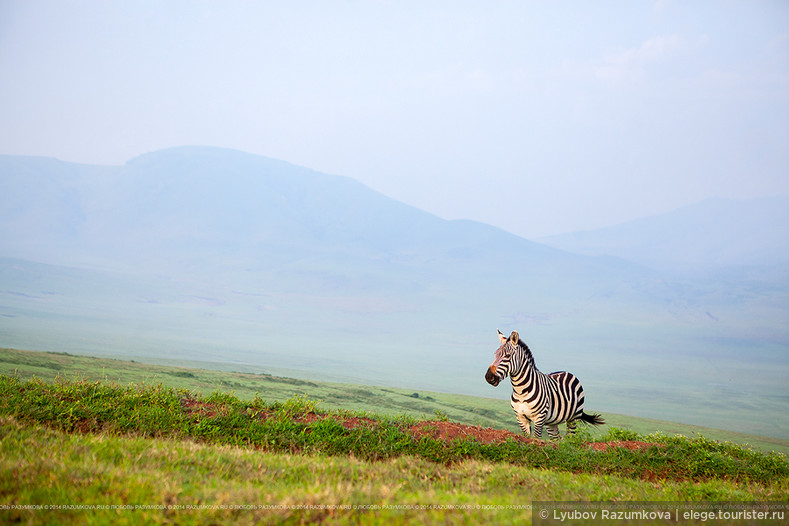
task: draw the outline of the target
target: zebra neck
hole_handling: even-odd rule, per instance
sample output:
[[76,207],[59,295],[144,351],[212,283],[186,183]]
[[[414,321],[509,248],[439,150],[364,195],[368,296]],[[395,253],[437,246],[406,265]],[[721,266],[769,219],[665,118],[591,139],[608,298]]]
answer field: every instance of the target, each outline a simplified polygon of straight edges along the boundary
[[523,355],[523,359],[521,365],[517,370],[512,372],[510,376],[514,392],[518,394],[522,394],[526,391],[531,389],[534,384],[535,377],[540,373],[535,366],[533,357],[530,352],[526,351]]

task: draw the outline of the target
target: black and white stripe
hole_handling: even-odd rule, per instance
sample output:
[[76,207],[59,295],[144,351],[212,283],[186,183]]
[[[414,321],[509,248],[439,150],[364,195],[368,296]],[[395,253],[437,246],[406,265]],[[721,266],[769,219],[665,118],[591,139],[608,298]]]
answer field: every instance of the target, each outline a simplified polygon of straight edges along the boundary
[[495,354],[494,361],[488,369],[485,376],[488,383],[496,387],[506,376],[510,376],[513,388],[511,403],[521,428],[527,434],[531,433],[530,424],[533,424],[535,438],[541,438],[543,426],[547,427],[550,438],[559,438],[558,424],[566,422],[568,433],[574,433],[578,421],[595,425],[604,424],[602,417],[596,414],[590,415],[583,411],[584,401],[584,392],[580,382],[573,374],[563,371],[545,374],[537,370],[531,351],[514,330],[508,339],[499,331],[501,345]]

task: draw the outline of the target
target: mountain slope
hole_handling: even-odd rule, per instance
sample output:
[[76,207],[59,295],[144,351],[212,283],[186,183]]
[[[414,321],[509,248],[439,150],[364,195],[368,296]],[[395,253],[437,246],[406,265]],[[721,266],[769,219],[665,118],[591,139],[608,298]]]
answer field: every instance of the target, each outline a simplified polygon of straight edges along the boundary
[[88,167],[41,159],[0,158],[0,207],[10,211],[0,219],[1,255],[59,265],[194,276],[231,273],[267,277],[283,290],[299,291],[308,286],[333,292],[338,288],[390,293],[415,288],[487,289],[497,295],[549,288],[556,297],[587,297],[627,279],[639,279],[645,272],[633,266],[573,255],[514,236],[494,227],[470,221],[447,221],[384,196],[351,179],[324,174],[278,161],[236,151],[201,147],[182,147],[144,155],[120,167]]
[[657,269],[684,272],[718,271],[724,268],[786,265],[789,261],[789,197],[770,197],[743,201],[712,199],[665,214],[649,217],[602,229],[547,237],[539,241],[554,247],[581,254],[615,256]]
[[232,253],[242,251],[258,256],[256,250],[266,246],[334,253],[345,251],[405,260],[414,257],[426,259],[447,254],[462,255],[463,249],[494,248],[496,243],[509,243],[511,248],[540,258],[556,252],[486,225],[445,220],[386,197],[349,178],[322,174],[283,162],[235,151],[200,147],[184,147],[143,155],[120,167],[89,167],[36,158],[0,157],[0,207],[5,212],[0,217],[4,255],[19,257],[41,254],[49,263],[70,263],[67,255],[81,249],[87,255],[98,253],[109,260],[141,260],[157,254],[177,255],[178,250],[196,246],[205,255],[205,247]]

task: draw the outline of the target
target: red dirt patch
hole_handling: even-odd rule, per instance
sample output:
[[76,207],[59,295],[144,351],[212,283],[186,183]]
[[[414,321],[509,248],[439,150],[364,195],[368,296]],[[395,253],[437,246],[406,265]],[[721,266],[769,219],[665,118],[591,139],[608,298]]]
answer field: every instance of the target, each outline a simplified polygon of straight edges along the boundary
[[458,439],[474,439],[481,443],[489,444],[494,443],[500,443],[510,439],[520,442],[527,443],[540,442],[530,437],[505,430],[494,429],[468,425],[445,421],[427,421],[425,422],[420,422],[408,428],[408,430],[415,438],[429,437],[447,442]]
[[611,442],[595,442],[587,444],[588,447],[596,451],[604,451],[610,448],[622,448],[630,450],[638,450],[647,448],[660,446],[660,444],[648,443],[640,441],[613,441]]
[[[333,416],[311,412],[304,413],[294,417],[293,421],[299,423],[309,425],[319,421],[331,418],[347,429],[354,429],[362,427],[371,427],[375,425],[375,421],[371,419],[363,417],[349,417]],[[272,417],[274,413],[267,411],[259,411],[253,414],[260,420],[265,421]]]
[[184,412],[190,415],[198,414],[198,415],[209,418],[216,418],[220,413],[220,408],[215,404],[197,400],[190,397],[181,398],[181,406]]
[[348,418],[339,420],[340,424],[347,429],[354,429],[360,427],[369,427],[373,426],[375,422],[372,419],[355,417]]
[[[332,418],[346,429],[354,429],[362,427],[371,427],[376,423],[372,419],[361,417],[345,417],[333,416]],[[293,420],[300,423],[309,424],[329,418],[329,415],[325,415],[313,413],[304,413],[304,414]]]

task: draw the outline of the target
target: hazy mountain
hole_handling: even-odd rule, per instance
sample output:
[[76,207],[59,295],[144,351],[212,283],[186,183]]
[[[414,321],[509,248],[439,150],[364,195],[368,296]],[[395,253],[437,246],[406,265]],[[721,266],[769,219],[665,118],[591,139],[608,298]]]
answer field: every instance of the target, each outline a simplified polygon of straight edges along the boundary
[[766,266],[772,268],[789,265],[789,197],[767,197],[750,200],[711,199],[664,214],[636,220],[608,228],[548,237],[539,240],[551,246],[580,254],[615,256],[657,269],[682,272],[705,273],[718,272],[725,269]]
[[[670,241],[693,262],[710,253],[711,230],[693,227],[701,211],[666,223],[689,237],[662,234],[664,226],[632,230],[621,238],[640,249],[592,252],[606,256],[575,254],[518,237],[491,226],[471,221],[447,221],[384,196],[355,181],[232,150],[184,147],[143,155],[121,166],[87,166],[39,158],[0,156],[0,346],[56,350],[163,361],[198,362],[226,367],[507,397],[506,389],[492,390],[481,377],[498,342],[494,329],[517,330],[530,344],[543,371],[570,369],[584,379],[589,403],[602,409],[665,418],[719,425],[731,419],[731,398],[759,407],[746,421],[768,433],[789,435],[786,422],[770,417],[786,409],[788,287],[766,274],[755,282],[735,273],[692,279],[664,274],[648,247]],[[755,259],[781,269],[783,242],[766,235],[752,240]],[[736,250],[725,257],[719,261],[744,261]],[[747,221],[732,218],[729,233]],[[718,219],[707,223],[721,231]]]
[[[449,222],[386,197],[349,178],[322,174],[283,162],[234,151],[209,148],[178,148],[137,157],[121,167],[98,167],[75,165],[42,158],[0,157],[0,224],[5,255],[41,258],[53,263],[73,263],[72,258],[100,257],[115,262],[178,258],[193,252],[210,259],[221,255],[231,260],[240,253],[258,255],[262,247],[275,247],[303,258],[311,251],[348,252],[406,261],[414,258],[426,261],[444,255],[463,257],[463,251],[507,242],[516,250],[526,250],[546,257],[554,251],[485,225],[468,222]],[[265,256],[257,263],[266,264]]]
[[48,159],[0,157],[0,230],[2,255],[47,263],[95,268],[188,274],[279,271],[278,284],[308,279],[369,288],[427,286],[461,280],[459,286],[485,287],[491,275],[499,292],[504,286],[524,294],[526,283],[541,287],[547,276],[561,277],[565,284],[553,294],[578,286],[581,295],[592,293],[587,274],[619,283],[624,277],[643,274],[635,267],[576,256],[534,243],[487,225],[470,221],[447,221],[384,196],[351,179],[323,174],[278,161],[231,150],[185,147],[143,155],[120,167],[94,167],[68,164]]

